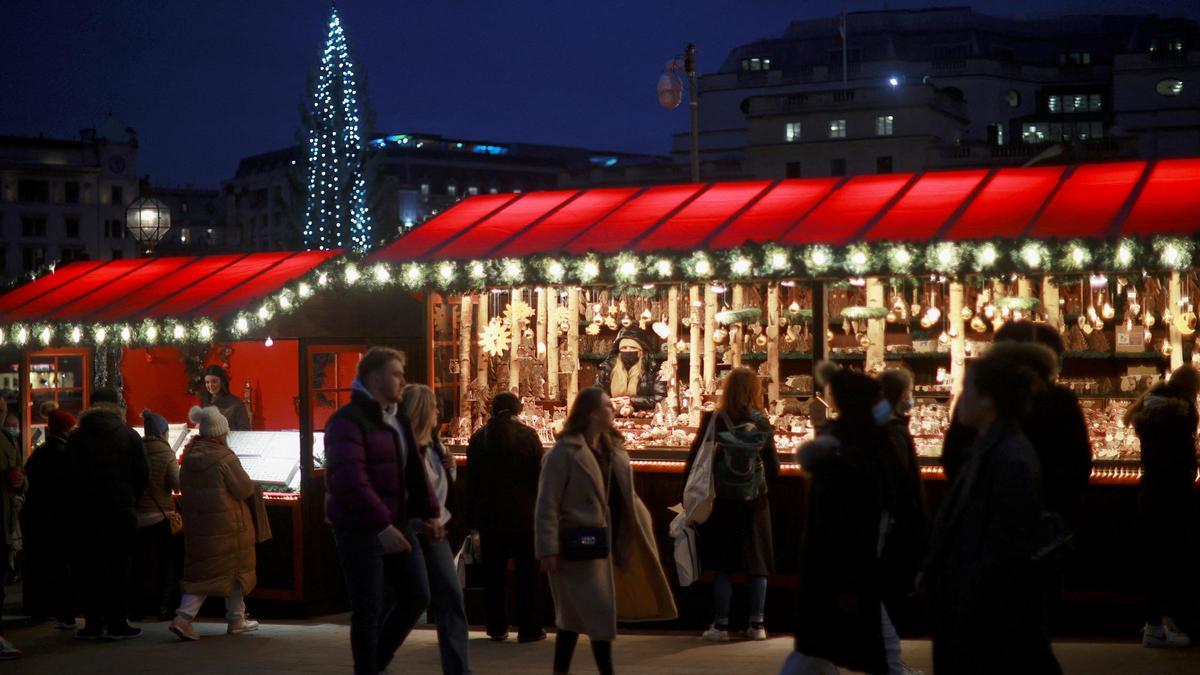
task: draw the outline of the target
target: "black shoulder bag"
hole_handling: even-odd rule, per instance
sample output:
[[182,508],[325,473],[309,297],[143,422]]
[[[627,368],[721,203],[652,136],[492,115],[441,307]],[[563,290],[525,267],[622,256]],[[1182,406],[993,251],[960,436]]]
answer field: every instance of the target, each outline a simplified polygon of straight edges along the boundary
[[[589,560],[607,558],[610,550],[608,527],[593,527],[581,526],[563,529],[560,533],[560,555],[569,560]],[[611,487],[612,463],[611,458],[605,482],[605,493],[604,497],[606,506]]]

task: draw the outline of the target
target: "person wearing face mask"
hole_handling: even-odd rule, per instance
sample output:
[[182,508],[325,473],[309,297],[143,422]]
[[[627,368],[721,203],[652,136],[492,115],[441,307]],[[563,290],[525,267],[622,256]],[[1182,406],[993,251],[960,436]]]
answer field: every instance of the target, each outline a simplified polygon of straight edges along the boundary
[[652,410],[666,395],[666,382],[659,379],[659,361],[653,357],[655,341],[644,331],[635,326],[620,329],[613,343],[613,348],[608,358],[597,367],[597,385],[608,393],[613,400],[619,414],[626,409],[640,411]]
[[230,393],[230,380],[228,372],[219,365],[214,364],[207,367],[204,372],[204,390],[201,395],[200,407],[216,407],[228,421],[231,431],[246,431],[251,430],[251,422],[244,401]]

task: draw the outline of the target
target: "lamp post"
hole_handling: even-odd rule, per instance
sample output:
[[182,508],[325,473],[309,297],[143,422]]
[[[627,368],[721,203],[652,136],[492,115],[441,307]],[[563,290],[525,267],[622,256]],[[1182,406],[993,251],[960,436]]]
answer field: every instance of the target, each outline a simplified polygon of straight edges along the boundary
[[137,242],[143,254],[150,254],[155,246],[164,238],[170,228],[170,209],[165,203],[152,197],[145,196],[135,200],[126,208],[126,226],[127,230]]
[[674,58],[667,61],[665,70],[658,80],[658,96],[660,105],[667,109],[675,109],[682,101],[683,83],[676,72],[682,68],[687,78],[687,86],[689,94],[691,181],[697,184],[700,180],[698,136],[698,117],[699,95],[697,83],[696,58],[696,46],[690,42],[686,47],[684,59]]

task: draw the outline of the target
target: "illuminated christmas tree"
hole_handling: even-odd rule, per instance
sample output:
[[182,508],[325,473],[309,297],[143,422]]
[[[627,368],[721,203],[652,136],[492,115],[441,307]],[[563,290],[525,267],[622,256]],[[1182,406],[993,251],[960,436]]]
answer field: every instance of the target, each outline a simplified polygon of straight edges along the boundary
[[363,251],[371,246],[373,237],[364,172],[366,145],[362,131],[355,64],[350,54],[341,20],[334,5],[328,24],[328,33],[315,80],[311,84],[304,119],[307,132],[305,157],[306,179],[306,210],[303,228],[304,245],[309,249],[351,248]]

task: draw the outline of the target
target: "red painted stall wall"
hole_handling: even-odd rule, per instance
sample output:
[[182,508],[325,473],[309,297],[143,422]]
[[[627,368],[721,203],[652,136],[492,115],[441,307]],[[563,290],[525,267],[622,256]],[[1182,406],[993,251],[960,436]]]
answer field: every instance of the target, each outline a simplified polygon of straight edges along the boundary
[[[294,401],[298,395],[298,342],[290,340],[277,340],[269,348],[262,342],[237,342],[228,344],[233,349],[229,361],[232,394],[241,397],[248,377],[253,390],[254,410],[251,424],[255,430],[275,430],[298,429],[299,421]],[[188,409],[199,401],[187,393],[187,378],[179,350],[172,347],[158,347],[150,349],[129,349],[122,360],[122,373],[124,380],[124,395],[128,405],[128,423],[141,426],[140,411],[148,406],[174,423],[186,422]],[[214,347],[205,361],[205,365],[219,363],[218,352]]]

